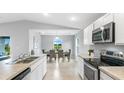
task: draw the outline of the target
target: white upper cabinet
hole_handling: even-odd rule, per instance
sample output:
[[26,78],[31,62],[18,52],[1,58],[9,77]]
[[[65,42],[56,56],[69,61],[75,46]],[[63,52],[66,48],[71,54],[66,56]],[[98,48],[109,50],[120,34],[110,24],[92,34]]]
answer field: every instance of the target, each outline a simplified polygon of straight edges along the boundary
[[94,22],[94,29],[96,29],[100,27],[113,21],[114,21],[114,17],[113,14],[109,13],[106,14]]
[[93,45],[92,40],[92,34],[93,28],[93,24],[90,25],[86,28],[84,30],[84,45]]
[[120,13],[116,13],[118,14],[114,14],[115,30],[115,44],[118,45],[124,45],[124,14]]
[[103,25],[105,25],[109,23],[114,21],[114,15],[109,13],[107,15],[106,13],[103,17]]
[[123,13],[119,13],[111,14],[113,13],[109,13],[107,14],[106,14],[97,20],[92,24],[88,26],[88,27],[84,29],[84,44],[87,45],[92,45],[93,44],[92,41],[92,32],[93,30],[98,28],[111,22],[114,22],[115,24],[115,45],[124,45],[124,14]]
[[98,19],[94,22],[94,29],[96,29],[102,26],[103,24],[103,17],[102,17]]

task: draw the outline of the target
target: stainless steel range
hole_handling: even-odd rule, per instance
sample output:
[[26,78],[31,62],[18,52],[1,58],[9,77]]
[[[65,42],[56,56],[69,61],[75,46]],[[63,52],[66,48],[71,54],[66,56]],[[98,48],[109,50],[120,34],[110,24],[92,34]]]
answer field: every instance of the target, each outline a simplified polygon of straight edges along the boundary
[[105,51],[102,51],[100,55],[101,55],[100,58],[84,58],[84,78],[90,80],[99,80],[100,78],[100,73],[99,66],[124,66],[124,56],[122,52],[118,52],[103,50]]

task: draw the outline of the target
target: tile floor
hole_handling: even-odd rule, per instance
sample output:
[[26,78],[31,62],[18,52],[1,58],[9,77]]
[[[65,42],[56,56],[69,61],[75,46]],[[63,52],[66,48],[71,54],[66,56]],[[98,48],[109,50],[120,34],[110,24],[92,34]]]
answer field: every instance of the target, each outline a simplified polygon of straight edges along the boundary
[[52,62],[48,62],[47,67],[47,72],[44,78],[44,80],[81,80],[80,75],[79,77],[77,66],[78,68],[77,62],[75,60],[71,59],[70,62],[66,61],[65,62],[59,61],[58,63],[58,60]]

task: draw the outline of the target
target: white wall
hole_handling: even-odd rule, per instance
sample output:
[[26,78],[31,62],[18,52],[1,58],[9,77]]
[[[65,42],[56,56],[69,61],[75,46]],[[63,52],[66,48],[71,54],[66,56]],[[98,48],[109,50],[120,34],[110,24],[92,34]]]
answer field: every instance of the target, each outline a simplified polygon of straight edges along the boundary
[[29,51],[30,51],[34,50],[34,54],[37,56],[41,55],[42,54],[41,47],[41,37],[40,32],[36,32],[35,30],[29,30]]
[[11,56],[13,60],[17,58],[21,53],[28,53],[29,51],[29,30],[34,29],[43,29],[41,30],[46,29],[71,29],[69,28],[68,28],[60,26],[45,24],[34,22],[30,21],[26,21],[25,20],[21,21],[7,23],[4,23],[0,24],[0,36],[10,36],[11,38],[11,43],[10,41],[11,45],[10,44],[11,48]]
[[28,32],[26,28],[25,28],[23,23],[19,23],[15,22],[14,23],[0,24],[0,36],[10,36],[11,41],[10,42],[11,52],[11,56],[13,59],[17,58],[17,56],[21,53],[26,53],[28,50]]
[[84,39],[83,36],[84,38],[83,34],[83,30],[81,31],[76,35],[74,36],[78,38],[79,38],[79,54],[83,54],[88,53],[88,49],[94,49],[94,55],[98,57],[100,56],[100,55],[101,50],[105,50],[103,49],[107,50],[116,51],[120,51],[124,52],[124,45],[116,45],[113,43],[97,44],[91,45],[84,45],[83,43]]
[[123,52],[124,54],[124,45],[116,45],[113,43],[106,43],[104,44],[98,44],[90,45],[90,49],[94,49],[95,53],[95,55],[99,57],[100,55],[101,50],[107,50],[114,51]]
[[[78,38],[79,40],[79,46],[78,44],[79,48],[79,53],[77,54],[87,54],[88,52],[89,46],[88,45],[84,45],[84,33],[82,29],[80,32],[79,32],[75,35],[75,39]],[[75,51],[76,51],[76,50],[75,49]]]
[[75,51],[74,52],[75,46],[74,48],[75,44],[75,40],[74,42],[75,36],[73,35],[63,35],[65,36],[61,35],[57,36],[53,35],[43,35],[41,36],[42,44],[41,42],[42,47],[41,45],[42,49],[44,49],[48,50],[53,49],[53,42],[55,38],[55,37],[59,37],[60,38],[64,41],[62,47],[64,51],[68,51],[68,49],[71,49],[72,53],[71,54],[72,57],[74,57]]

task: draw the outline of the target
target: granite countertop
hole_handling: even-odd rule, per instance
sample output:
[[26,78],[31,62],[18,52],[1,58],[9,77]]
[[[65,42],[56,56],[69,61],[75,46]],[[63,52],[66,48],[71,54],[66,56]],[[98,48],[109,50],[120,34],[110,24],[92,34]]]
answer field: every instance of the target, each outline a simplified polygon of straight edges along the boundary
[[7,64],[9,60],[4,62],[0,62],[0,80],[10,80],[21,72],[23,71],[35,63],[42,58],[44,58],[42,57],[46,55],[43,55],[41,56],[35,60],[29,63],[25,63],[11,64]]
[[113,79],[118,80],[124,80],[124,66],[120,67],[116,66],[112,67],[114,66],[110,67],[112,66],[108,67],[99,67],[101,71],[113,78]]

